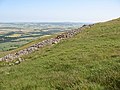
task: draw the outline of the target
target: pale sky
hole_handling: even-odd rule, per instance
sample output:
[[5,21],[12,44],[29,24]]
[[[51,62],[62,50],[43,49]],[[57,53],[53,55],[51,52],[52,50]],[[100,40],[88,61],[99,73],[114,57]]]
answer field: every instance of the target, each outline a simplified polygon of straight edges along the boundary
[[105,21],[120,17],[120,0],[0,0],[0,22],[96,22]]

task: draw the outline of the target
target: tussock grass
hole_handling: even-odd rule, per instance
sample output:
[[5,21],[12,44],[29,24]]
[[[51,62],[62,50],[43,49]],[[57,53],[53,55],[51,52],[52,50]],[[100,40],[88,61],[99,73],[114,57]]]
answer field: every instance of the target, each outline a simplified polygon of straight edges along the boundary
[[9,67],[1,67],[0,70],[0,89],[3,90],[119,90],[120,88],[120,18],[118,19],[103,23],[98,23],[88,29],[86,29],[79,34],[74,37],[67,40],[63,40],[63,41],[57,44],[52,46],[48,46],[37,51],[29,55],[23,57],[26,61],[21,63],[21,64]]

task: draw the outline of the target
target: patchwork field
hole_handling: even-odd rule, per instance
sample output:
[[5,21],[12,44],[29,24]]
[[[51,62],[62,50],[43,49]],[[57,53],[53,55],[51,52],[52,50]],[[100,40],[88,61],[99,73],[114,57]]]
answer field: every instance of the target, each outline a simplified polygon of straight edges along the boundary
[[41,36],[48,35],[52,35],[56,33],[65,32],[63,31],[74,29],[79,27],[83,25],[82,23],[0,23],[0,52],[4,52],[6,51],[13,50],[26,44],[29,43],[34,40],[41,37]]

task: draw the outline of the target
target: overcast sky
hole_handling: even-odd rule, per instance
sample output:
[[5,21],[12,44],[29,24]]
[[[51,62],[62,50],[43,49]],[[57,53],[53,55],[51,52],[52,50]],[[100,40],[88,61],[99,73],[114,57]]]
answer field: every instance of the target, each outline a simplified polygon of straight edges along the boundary
[[111,19],[120,17],[120,0],[0,0],[0,22],[96,22],[109,20]]

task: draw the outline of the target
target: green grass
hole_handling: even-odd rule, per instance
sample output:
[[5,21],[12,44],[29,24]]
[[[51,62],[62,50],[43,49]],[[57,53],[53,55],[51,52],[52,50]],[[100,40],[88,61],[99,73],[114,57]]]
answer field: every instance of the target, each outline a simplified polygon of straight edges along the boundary
[[27,43],[29,42],[27,41],[20,41],[16,42],[9,42],[1,43],[0,46],[0,52],[9,51],[20,47],[21,46],[22,46]]
[[[22,50],[34,44],[49,38],[55,37],[57,34],[54,34],[56,35],[42,37],[36,40],[32,41],[29,43],[25,44],[24,43],[26,42],[24,41],[18,42],[20,43],[19,46],[20,44],[22,46],[16,49],[12,49],[14,50],[10,49],[13,48],[10,46],[14,46],[16,44],[17,46],[18,44],[19,43],[8,42],[5,44],[6,43],[0,44],[0,49],[6,50],[4,51],[2,51],[0,50],[0,57],[2,57],[10,53],[14,53],[20,50]],[[7,50],[9,50],[9,51],[5,51]],[[22,45],[21,44],[24,44],[24,45]]]
[[0,70],[0,90],[120,90],[120,18],[115,20],[103,23],[98,23],[88,29],[86,29],[79,34],[74,37],[67,40],[64,40],[58,44],[52,46],[48,46],[37,51],[29,55],[23,57],[26,61],[18,65],[1,67]]

